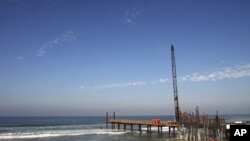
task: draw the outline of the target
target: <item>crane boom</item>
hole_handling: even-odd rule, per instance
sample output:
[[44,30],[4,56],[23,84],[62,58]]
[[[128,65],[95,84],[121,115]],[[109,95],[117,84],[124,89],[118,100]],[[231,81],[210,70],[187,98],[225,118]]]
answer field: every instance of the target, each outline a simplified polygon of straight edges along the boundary
[[176,67],[175,60],[174,47],[175,46],[171,45],[171,52],[172,68],[173,84],[174,99],[175,109],[175,117],[177,122],[180,122],[180,112],[178,99],[178,95],[177,82]]

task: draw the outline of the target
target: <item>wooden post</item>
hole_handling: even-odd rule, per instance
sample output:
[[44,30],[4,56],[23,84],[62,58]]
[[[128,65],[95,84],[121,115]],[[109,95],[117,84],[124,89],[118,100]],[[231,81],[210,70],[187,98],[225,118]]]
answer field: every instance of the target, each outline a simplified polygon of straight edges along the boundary
[[150,132],[149,130],[150,134],[152,133],[151,130],[151,125],[149,125]]
[[161,136],[163,132],[162,130],[162,126],[160,127],[161,129],[160,133],[161,131]]
[[141,125],[139,123],[139,129],[141,135],[142,133]]
[[115,112],[113,112],[113,119],[117,118],[115,116]]
[[169,138],[171,135],[171,127],[169,125]]
[[131,124],[131,131],[133,131],[133,124]]
[[[115,129],[115,124],[112,124],[112,129]],[[115,119],[115,112],[113,112],[113,119]]]
[[120,123],[118,123],[118,130],[120,130]]
[[108,112],[106,112],[106,129],[108,129]]
[[173,132],[175,138],[175,127],[173,127]]
[[191,129],[190,124],[189,122],[188,129],[188,140],[190,140]]
[[158,135],[160,132],[159,126],[158,125]]
[[126,129],[126,124],[124,124],[124,132]]

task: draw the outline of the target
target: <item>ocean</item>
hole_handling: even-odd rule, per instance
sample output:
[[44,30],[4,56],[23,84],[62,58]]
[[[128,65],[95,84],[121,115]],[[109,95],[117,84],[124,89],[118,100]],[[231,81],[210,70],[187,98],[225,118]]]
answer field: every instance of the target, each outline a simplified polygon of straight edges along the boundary
[[[177,139],[169,138],[167,128],[163,130],[163,136],[158,136],[156,127],[153,131],[152,135],[148,135],[146,132],[146,128],[142,128],[144,133],[140,134],[137,130],[136,132],[136,126],[134,133],[127,129],[126,131],[114,129],[113,131],[110,124],[109,129],[106,129],[105,116],[86,116],[84,117],[0,117],[0,141],[112,141],[116,140],[123,141],[132,141],[137,140],[141,141],[150,140],[162,141],[173,140],[179,140]],[[124,116],[120,117],[118,116],[115,118],[130,119],[147,119],[149,120],[155,117],[159,118],[162,120],[174,120],[174,116]],[[230,122],[239,121],[250,121],[250,115],[222,115],[226,120]]]

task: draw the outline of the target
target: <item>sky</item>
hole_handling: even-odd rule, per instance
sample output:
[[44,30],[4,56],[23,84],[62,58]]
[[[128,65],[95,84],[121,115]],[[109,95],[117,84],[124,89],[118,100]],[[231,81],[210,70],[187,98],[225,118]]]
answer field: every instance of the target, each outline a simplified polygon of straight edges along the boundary
[[78,116],[105,115],[105,112],[111,112],[116,111],[117,115],[174,115],[174,104],[171,63],[171,53],[170,48],[173,43],[175,47],[176,67],[177,71],[179,103],[181,111],[192,112],[198,104],[201,113],[215,114],[217,110],[221,114],[250,114],[250,26],[250,0],[202,0],[77,0],[0,0],[0,116]]

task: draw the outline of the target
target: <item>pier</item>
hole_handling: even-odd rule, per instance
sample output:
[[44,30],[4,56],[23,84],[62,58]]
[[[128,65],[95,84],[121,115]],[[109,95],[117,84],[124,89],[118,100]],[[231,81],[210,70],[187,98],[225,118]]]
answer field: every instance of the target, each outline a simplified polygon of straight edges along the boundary
[[[111,123],[112,126],[110,127],[113,129],[115,129],[115,125],[117,124],[117,129],[119,130],[121,129],[121,125],[123,125],[123,129],[124,131],[127,130],[127,126],[130,126],[130,130],[133,131],[134,131],[134,126],[138,126],[138,130],[140,133],[141,135],[142,131],[142,126],[146,126],[147,128],[147,133],[151,134],[152,132],[151,127],[158,127],[158,134],[162,135],[163,133],[162,128],[164,127],[168,127],[169,129],[169,137],[171,134],[171,129],[173,129],[174,136],[175,134],[175,128],[176,130],[179,126],[180,125],[176,122],[169,121],[151,120],[140,120],[122,119],[112,119],[107,123]],[[154,122],[157,121],[159,122]]]
[[[162,128],[164,127],[168,127],[168,136],[172,136],[170,135],[173,134],[174,138],[176,133],[175,134],[176,129],[178,129],[180,124],[178,122],[170,121],[161,121],[161,120],[157,118],[150,120],[146,120],[128,119],[116,119],[116,115],[114,111],[113,114],[113,118],[111,119],[109,119],[108,112],[106,112],[106,127],[108,130],[109,126],[107,125],[111,124],[111,129],[116,129],[116,127],[117,125],[117,129],[120,130],[121,130],[123,126],[123,130],[125,131],[127,130],[134,131],[137,129],[142,135],[142,128],[145,127],[147,128],[147,133],[151,135],[152,133],[152,127],[157,127],[159,136],[160,135],[163,135],[163,131]],[[171,134],[171,130],[172,128],[173,132]],[[134,128],[135,126],[139,128]],[[129,127],[130,125],[130,129]]]
[[[146,131],[146,134],[150,135],[153,134],[157,133],[158,130],[158,136],[177,137],[181,139],[192,140],[208,140],[212,138],[216,138],[218,140],[222,140],[226,138],[229,138],[229,131],[226,127],[226,123],[224,118],[222,118],[217,115],[210,117],[207,115],[200,116],[197,111],[196,115],[184,112],[185,113],[181,113],[180,118],[181,116],[181,122],[161,120],[157,118],[154,118],[150,120],[130,119],[116,119],[115,114],[115,112],[113,112],[113,116],[112,118],[111,116],[109,120],[108,112],[106,112],[106,128],[121,130],[125,131],[128,130],[132,132],[136,131],[140,133],[141,134]],[[163,127],[168,130],[163,132],[163,131]]]

